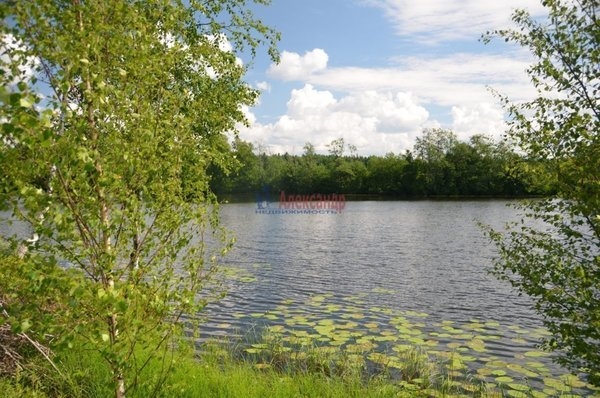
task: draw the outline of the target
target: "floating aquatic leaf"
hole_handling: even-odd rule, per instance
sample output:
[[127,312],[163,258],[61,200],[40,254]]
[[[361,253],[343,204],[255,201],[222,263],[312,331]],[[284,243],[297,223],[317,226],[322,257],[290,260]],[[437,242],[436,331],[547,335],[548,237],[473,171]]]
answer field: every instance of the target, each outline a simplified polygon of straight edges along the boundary
[[449,369],[454,370],[460,370],[466,368],[466,366],[463,362],[460,357],[456,356],[453,356],[449,362],[446,365]]
[[548,378],[544,378],[543,381],[546,386],[550,387],[559,391],[568,391],[571,389],[564,382],[558,379]]
[[383,353],[375,352],[373,352],[368,355],[368,359],[375,363],[381,364],[385,366],[386,365],[391,362],[392,358],[390,356]]
[[479,322],[475,322],[471,321],[471,323],[463,325],[463,326],[465,329],[481,331],[485,331],[484,326],[484,324]]
[[540,362],[537,362],[531,361],[526,363],[527,366],[539,369],[542,368],[546,368],[546,365]]
[[527,357],[544,357],[549,356],[549,354],[545,352],[537,350],[538,351],[531,351],[524,353],[524,356]]
[[341,324],[340,324],[336,326],[340,329],[343,329],[350,330],[355,328],[358,327],[358,323],[352,321],[348,321],[348,322]]
[[324,310],[328,313],[340,312],[341,308],[339,305],[333,304],[328,304],[325,308]]
[[537,328],[531,331],[531,335],[536,337],[539,336],[549,336],[552,334],[545,328]]
[[[457,370],[448,370],[447,369],[446,374],[449,378],[460,378],[464,375],[461,371]],[[449,385],[457,386],[458,387],[462,385],[462,381],[455,380],[451,380],[446,382]],[[456,384],[453,382],[457,382]]]
[[414,348],[413,345],[407,344],[398,344],[393,347],[392,350],[398,352],[405,352],[410,350]]
[[496,377],[495,380],[498,383],[509,383],[513,382],[513,378],[506,376],[499,376],[501,377]]
[[392,294],[396,293],[395,291],[391,289],[387,289],[379,287],[375,287],[377,288],[373,288],[372,291],[373,293],[388,294]]
[[484,367],[477,369],[477,373],[482,376],[488,376],[492,375],[492,371],[493,372],[491,369]]
[[569,386],[575,388],[581,388],[585,387],[587,383],[586,383],[581,380],[576,376],[571,374],[568,374],[560,376],[560,379],[564,382],[566,386]]
[[502,370],[493,370],[491,373],[492,375],[497,376],[502,376],[506,375],[506,371]]
[[449,333],[454,334],[461,334],[464,332],[460,329],[458,329],[451,326],[445,325],[447,326],[442,326],[441,329]]
[[412,336],[405,339],[405,340],[413,344],[414,345],[419,346],[424,345],[425,341],[425,340],[419,337]]
[[468,392],[473,393],[479,390],[480,387],[477,385],[470,383],[465,383],[461,385],[461,387],[462,389]]
[[507,363],[507,368],[515,372],[523,375],[527,377],[535,377],[539,376],[539,374],[525,368],[521,365],[519,364],[509,363],[508,365]]
[[525,393],[521,391],[515,390],[508,390],[506,393],[508,396],[516,398],[528,398],[528,394]]
[[[501,336],[494,335],[488,334],[484,334],[486,335],[479,335],[478,337],[485,341],[491,341],[498,340],[502,338]],[[486,330],[482,331],[485,332],[485,331]],[[474,330],[477,331],[479,330]]]
[[533,398],[545,398],[549,395],[541,391],[536,391],[534,390],[529,392]]
[[477,337],[476,337],[466,343],[467,346],[477,352],[485,352],[485,345],[484,341]]
[[514,390],[521,391],[526,391],[530,390],[530,387],[526,385],[517,383],[508,383],[507,386],[512,389]]
[[321,335],[322,336],[327,336],[327,337],[331,336],[332,332],[334,331],[335,327],[331,325],[318,325],[314,327],[315,331]]
[[391,341],[397,341],[398,339],[398,337],[394,336],[376,336],[372,338],[374,339],[373,340],[378,342]]
[[307,331],[305,330],[296,329],[292,331],[292,334],[297,337],[308,337],[309,335]]
[[285,329],[284,328],[282,325],[273,325],[268,328],[269,333],[270,332],[275,333],[279,333],[284,332]]

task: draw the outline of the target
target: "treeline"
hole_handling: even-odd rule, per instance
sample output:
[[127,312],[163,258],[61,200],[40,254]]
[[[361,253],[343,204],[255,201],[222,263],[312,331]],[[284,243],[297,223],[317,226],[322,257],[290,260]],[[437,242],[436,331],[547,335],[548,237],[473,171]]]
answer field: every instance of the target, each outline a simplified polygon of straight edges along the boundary
[[514,152],[504,143],[495,141],[485,135],[475,135],[465,142],[459,141],[452,131],[440,129],[427,129],[417,140],[413,150],[400,154],[389,153],[384,156],[357,156],[355,147],[344,142],[343,138],[332,141],[327,155],[316,154],[313,144],[306,144],[302,155],[256,153],[253,144],[236,139],[232,147],[240,166],[237,170],[228,174],[217,168],[211,170],[211,186],[216,195],[257,193],[267,185],[271,192],[364,194],[413,198],[453,196],[513,196],[544,195],[552,193],[553,185],[544,168],[542,163],[528,160]]

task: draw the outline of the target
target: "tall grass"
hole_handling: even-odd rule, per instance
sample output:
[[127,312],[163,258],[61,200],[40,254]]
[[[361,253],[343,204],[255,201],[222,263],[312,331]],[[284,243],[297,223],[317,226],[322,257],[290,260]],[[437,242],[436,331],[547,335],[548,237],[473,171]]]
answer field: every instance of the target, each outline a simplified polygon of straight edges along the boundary
[[[266,334],[262,341],[247,345],[233,344],[222,341],[203,344],[200,352],[185,344],[181,345],[170,360],[168,373],[159,390],[155,388],[166,365],[158,360],[152,361],[140,376],[148,379],[127,395],[131,397],[229,397],[233,398],[292,397],[440,397],[461,394],[469,396],[495,396],[497,392],[487,391],[483,385],[460,382],[443,371],[443,364],[431,360],[418,348],[406,350],[400,361],[387,363],[371,351],[349,352],[338,347],[325,347],[314,344],[307,344],[291,347],[276,336]],[[57,356],[57,361],[65,377],[61,377],[42,361],[33,363],[13,380],[5,379],[0,380],[3,396],[10,397],[108,397],[112,395],[111,376],[98,355],[92,352],[80,353],[66,351]]]

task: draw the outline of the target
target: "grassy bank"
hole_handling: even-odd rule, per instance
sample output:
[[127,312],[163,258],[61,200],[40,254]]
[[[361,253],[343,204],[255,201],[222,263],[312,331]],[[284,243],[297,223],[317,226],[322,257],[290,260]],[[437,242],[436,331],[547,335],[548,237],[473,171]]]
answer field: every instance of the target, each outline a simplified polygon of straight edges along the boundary
[[[317,347],[310,347],[300,351],[291,351],[282,346],[270,346],[270,350],[261,350],[261,356],[240,355],[241,351],[222,348],[223,344],[212,344],[204,347],[200,357],[194,354],[192,350],[181,350],[174,353],[168,364],[158,361],[152,362],[139,376],[145,382],[127,396],[134,397],[285,397],[412,397],[469,395],[474,396],[502,396],[500,390],[489,389],[483,384],[470,384],[471,391],[465,390],[465,384],[456,384],[446,375],[432,373],[433,363],[424,362],[417,354],[407,358],[405,377],[399,377],[385,367],[367,372],[363,360],[366,356],[345,353],[341,350],[324,350]],[[110,376],[100,358],[92,353],[62,352],[55,358],[62,375],[58,373],[41,358],[32,359],[14,378],[0,378],[0,389],[5,397],[110,397],[113,393]]]

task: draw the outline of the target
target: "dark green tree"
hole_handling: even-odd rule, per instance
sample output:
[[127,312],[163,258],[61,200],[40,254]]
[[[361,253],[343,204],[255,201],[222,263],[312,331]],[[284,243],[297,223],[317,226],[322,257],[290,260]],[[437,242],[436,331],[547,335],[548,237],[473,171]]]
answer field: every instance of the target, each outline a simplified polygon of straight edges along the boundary
[[451,195],[456,193],[453,177],[454,171],[454,166],[448,162],[446,155],[458,142],[456,134],[450,130],[435,128],[433,129],[424,129],[422,136],[417,138],[414,148],[417,158],[425,162],[425,168],[426,194],[431,195]]

